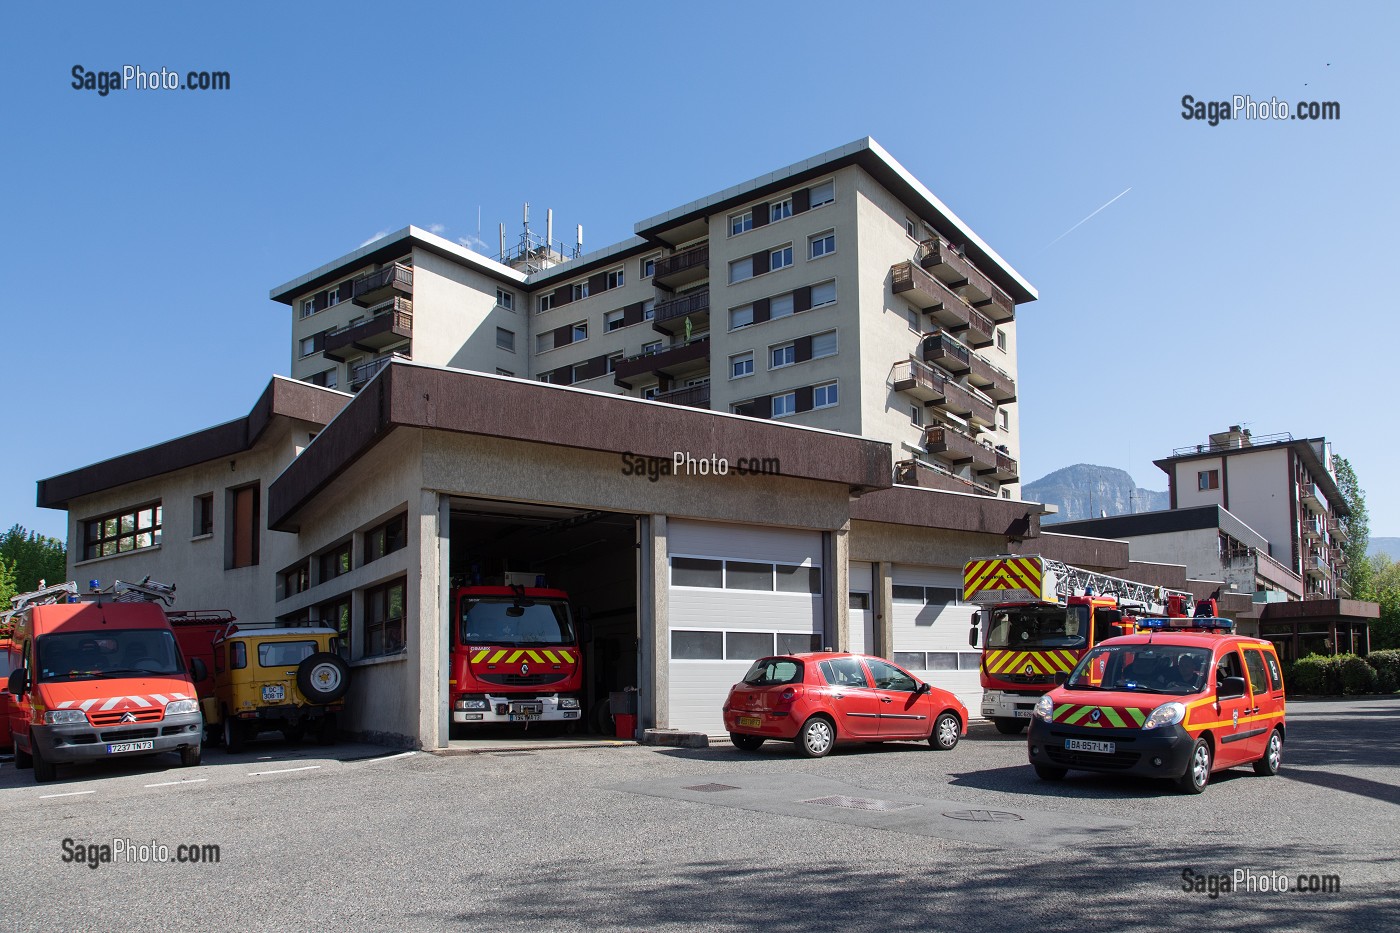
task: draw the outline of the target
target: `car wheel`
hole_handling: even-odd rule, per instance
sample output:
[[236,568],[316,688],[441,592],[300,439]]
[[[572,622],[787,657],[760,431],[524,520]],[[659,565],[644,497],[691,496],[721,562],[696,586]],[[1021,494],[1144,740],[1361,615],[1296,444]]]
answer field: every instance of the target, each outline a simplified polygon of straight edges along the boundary
[[349,667],[339,655],[328,652],[318,652],[307,657],[298,665],[296,677],[297,685],[303,696],[312,703],[327,704],[337,701],[344,695],[349,685]]
[[44,759],[41,749],[37,743],[32,743],[32,760],[35,782],[40,783],[50,782],[56,779],[56,765]]
[[242,723],[235,719],[225,710],[223,724],[223,744],[225,751],[231,754],[241,751],[247,739],[247,732]]
[[1067,775],[1067,769],[1048,765],[1036,764],[1033,767],[1038,778],[1044,781],[1060,781]]
[[836,733],[833,723],[822,715],[816,715],[807,720],[801,728],[795,741],[798,752],[805,758],[818,758],[826,756],[835,745]]
[[1191,753],[1186,771],[1176,782],[1179,789],[1190,794],[1199,794],[1203,792],[1208,783],[1213,757],[1209,743],[1203,739],[1197,739]]
[[996,729],[1000,734],[1007,735],[1015,735],[1021,733],[1025,728],[1029,720],[1019,719],[996,718],[992,720]]
[[953,749],[958,744],[961,730],[961,723],[956,714],[949,712],[945,712],[937,717],[928,740],[931,747],[936,750],[947,751]]
[[765,742],[765,737],[742,734],[731,733],[730,736],[731,741],[735,748],[745,751],[750,752],[758,750]]
[[194,745],[180,748],[180,763],[182,767],[195,767],[200,765],[202,758],[202,745]]
[[1256,774],[1264,776],[1272,776],[1278,773],[1281,765],[1283,746],[1283,736],[1281,730],[1276,728],[1270,736],[1264,756],[1253,764]]
[[30,753],[22,751],[17,744],[14,747],[14,756],[16,769],[21,770],[31,769],[33,766],[33,759]]

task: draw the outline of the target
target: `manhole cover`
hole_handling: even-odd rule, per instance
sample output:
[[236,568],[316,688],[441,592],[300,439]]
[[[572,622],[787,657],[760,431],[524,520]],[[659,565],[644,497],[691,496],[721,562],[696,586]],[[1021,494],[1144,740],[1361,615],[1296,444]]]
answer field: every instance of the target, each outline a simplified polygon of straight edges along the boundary
[[493,756],[501,757],[512,756],[533,756],[535,753],[524,751],[502,751],[493,753]]
[[725,784],[715,783],[704,784],[684,787],[685,790],[703,792],[714,792],[738,789],[737,787]]
[[986,810],[966,810],[962,811],[945,812],[941,815],[945,817],[958,820],[971,821],[994,821],[998,822],[1023,820],[1022,816],[1008,811]]
[[893,811],[919,807],[918,803],[902,803],[885,800],[841,795],[835,795],[799,801],[803,803],[853,809],[873,811]]

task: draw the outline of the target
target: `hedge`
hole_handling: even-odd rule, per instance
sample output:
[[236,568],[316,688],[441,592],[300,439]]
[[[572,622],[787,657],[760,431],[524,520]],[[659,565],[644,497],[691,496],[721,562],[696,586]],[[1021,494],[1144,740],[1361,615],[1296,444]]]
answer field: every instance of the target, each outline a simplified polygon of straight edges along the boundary
[[1285,666],[1285,676],[1289,693],[1296,695],[1354,695],[1370,693],[1393,693],[1400,689],[1400,650],[1393,649],[1373,652],[1365,658],[1350,654],[1334,655],[1311,655]]

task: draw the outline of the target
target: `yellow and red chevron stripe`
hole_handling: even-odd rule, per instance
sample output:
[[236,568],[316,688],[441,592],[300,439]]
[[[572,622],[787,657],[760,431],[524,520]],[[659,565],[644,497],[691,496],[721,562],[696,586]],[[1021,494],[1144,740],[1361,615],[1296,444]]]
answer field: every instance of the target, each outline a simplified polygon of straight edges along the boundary
[[1072,704],[1067,703],[1055,706],[1053,717],[1053,721],[1067,725],[1095,728],[1134,728],[1141,727],[1151,709],[1129,707],[1120,709],[1115,707]]
[[1043,576],[1043,565],[1039,557],[1004,557],[970,561],[964,567],[964,598],[970,600],[976,593],[1000,590],[1013,590],[1024,589],[1038,595],[1042,592]]
[[1004,674],[1030,674],[1051,675],[1071,672],[1078,661],[1076,654],[1067,650],[1021,651],[988,649],[983,655],[983,670],[989,675]]
[[575,659],[571,652],[562,648],[546,649],[502,649],[482,648],[472,655],[471,663],[480,663],[484,661],[490,664],[506,663],[513,664],[525,661],[532,663],[573,664]]

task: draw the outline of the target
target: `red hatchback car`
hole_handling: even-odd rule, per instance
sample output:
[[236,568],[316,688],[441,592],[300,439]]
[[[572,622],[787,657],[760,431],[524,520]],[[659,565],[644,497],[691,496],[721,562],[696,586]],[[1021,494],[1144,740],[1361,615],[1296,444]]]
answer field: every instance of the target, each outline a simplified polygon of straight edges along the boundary
[[814,758],[826,756],[837,743],[900,740],[927,740],[934,749],[951,750],[966,731],[968,716],[965,706],[952,694],[921,681],[885,659],[856,654],[821,652],[762,658],[754,662],[742,682],[733,686],[723,707],[724,723],[736,748],[753,752],[769,739],[793,741],[802,756]]

